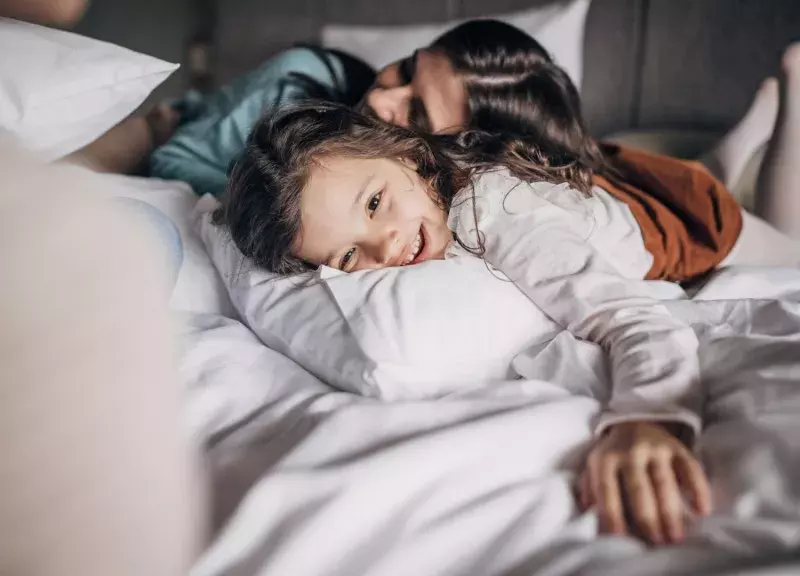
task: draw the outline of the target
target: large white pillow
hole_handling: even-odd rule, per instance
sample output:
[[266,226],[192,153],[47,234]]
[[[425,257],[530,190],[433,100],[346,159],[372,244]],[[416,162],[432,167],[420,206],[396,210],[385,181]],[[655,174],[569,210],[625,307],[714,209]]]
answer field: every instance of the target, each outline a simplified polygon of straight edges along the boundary
[[280,278],[257,269],[241,254],[227,234],[210,222],[210,212],[218,203],[209,195],[205,195],[198,204],[198,209],[206,209],[208,213],[199,213],[197,229],[240,317],[266,345],[290,358],[327,383],[336,387],[366,395],[375,395],[373,381],[369,375],[373,368],[362,353],[324,283],[317,277],[303,283],[295,279]]
[[244,259],[226,233],[212,225],[207,215],[199,220],[200,234],[227,287],[232,300],[244,321],[268,346],[288,356],[326,382],[341,389],[389,400],[436,396],[514,376],[511,360],[526,347],[547,341],[561,330],[513,284],[497,276],[479,258],[463,257],[445,261],[434,261],[411,267],[346,274],[323,266],[308,283],[277,277],[257,269]]
[[91,142],[136,109],[154,89],[170,75],[178,66],[124,48],[71,33],[0,17],[0,129],[13,133],[23,145],[47,160],[54,160],[77,150]]
[[[492,17],[509,23],[526,32],[540,42],[551,54],[559,65],[565,69],[577,87],[581,85],[583,73],[583,51],[585,23],[591,0],[569,0],[533,8],[520,12]],[[464,20],[457,20],[445,23],[407,26],[375,26],[329,25],[324,27],[322,33],[323,44],[327,47],[339,49],[359,57],[377,69],[409,55],[416,49],[429,45],[434,39]]]

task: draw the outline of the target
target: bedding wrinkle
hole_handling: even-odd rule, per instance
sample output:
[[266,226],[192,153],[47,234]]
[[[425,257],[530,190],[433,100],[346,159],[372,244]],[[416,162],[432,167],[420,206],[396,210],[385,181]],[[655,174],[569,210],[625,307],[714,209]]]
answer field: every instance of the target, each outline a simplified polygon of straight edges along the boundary
[[[789,551],[797,542],[800,518],[794,487],[800,480],[795,438],[800,437],[798,370],[800,363],[800,300],[774,300],[800,294],[800,270],[731,268],[716,271],[692,301],[681,299],[657,302],[670,316],[692,330],[698,341],[704,425],[696,440],[715,491],[715,515],[700,521],[690,517],[685,544],[653,552],[631,538],[598,538],[596,513],[578,513],[571,483],[595,430],[609,381],[608,359],[599,346],[563,330],[517,355],[512,365],[518,378],[501,381],[466,380],[448,394],[392,401],[318,389],[319,381],[255,340],[232,340],[208,377],[224,389],[247,382],[256,390],[298,398],[296,404],[275,403],[258,418],[247,420],[213,447],[211,461],[224,462],[226,475],[248,477],[217,538],[193,571],[193,576],[221,576],[237,569],[246,574],[265,573],[347,576],[361,569],[373,575],[434,574],[445,576],[500,575],[523,573],[568,576],[610,566],[636,566],[629,574],[659,573],[665,562],[690,573],[700,553],[719,560],[736,553]],[[345,310],[374,315],[393,294],[402,300],[391,316],[427,297],[431,287],[415,292],[412,287],[447,270],[474,273],[475,284],[492,292],[495,311],[507,297],[520,317],[528,298],[512,299],[516,288],[489,275],[480,259],[465,256],[406,270],[334,275],[333,293]],[[402,339],[413,323],[384,324],[383,338]],[[240,371],[238,362],[256,349],[264,350],[264,362]],[[366,303],[346,290],[373,286],[381,279],[382,285]],[[453,310],[442,308],[430,326],[439,325]],[[375,342],[363,350],[374,356],[383,349]],[[234,493],[236,481],[218,487]],[[745,293],[764,298],[737,301]],[[297,406],[287,417],[280,406]],[[198,367],[211,347],[196,358]],[[644,404],[636,397],[631,410]],[[406,345],[391,349],[409,353]],[[275,373],[267,387],[266,373]],[[523,317],[529,327],[534,317]]]

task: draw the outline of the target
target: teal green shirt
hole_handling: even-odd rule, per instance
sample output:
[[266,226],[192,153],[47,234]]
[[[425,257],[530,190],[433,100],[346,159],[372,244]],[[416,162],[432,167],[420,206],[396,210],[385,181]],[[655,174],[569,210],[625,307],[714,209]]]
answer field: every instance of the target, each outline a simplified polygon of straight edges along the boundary
[[283,105],[309,98],[321,98],[353,105],[359,100],[374,79],[374,72],[362,63],[341,53],[310,47],[298,47],[287,50],[268,60],[255,70],[206,97],[193,92],[177,105],[182,109],[182,122],[171,140],[153,152],[150,162],[150,174],[157,178],[182,180],[189,183],[199,195],[210,193],[216,196],[224,192],[229,164],[244,147],[248,135],[259,118]]

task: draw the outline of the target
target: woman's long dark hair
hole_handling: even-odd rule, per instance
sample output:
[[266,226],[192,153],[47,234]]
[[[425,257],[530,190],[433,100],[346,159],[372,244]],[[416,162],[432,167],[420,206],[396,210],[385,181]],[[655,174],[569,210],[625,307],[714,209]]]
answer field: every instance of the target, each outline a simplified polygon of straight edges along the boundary
[[523,181],[567,182],[588,193],[583,181],[574,181],[575,165],[553,166],[533,142],[520,138],[510,141],[501,135],[474,130],[455,135],[438,135],[422,134],[387,124],[371,116],[361,114],[345,106],[326,102],[311,102],[292,106],[262,118],[254,128],[242,153],[233,165],[222,205],[213,215],[214,223],[227,229],[239,250],[259,267],[278,274],[290,275],[308,271],[309,265],[294,255],[301,232],[300,198],[314,166],[331,157],[402,159],[411,162],[443,211],[449,211],[455,195],[470,185],[475,173],[503,166]]
[[463,81],[467,98],[468,129],[491,133],[505,140],[510,148],[535,144],[545,163],[550,166],[575,166],[569,179],[581,189],[586,191],[591,185],[591,173],[604,171],[605,163],[597,144],[588,134],[581,110],[579,93],[565,71],[558,66],[540,43],[524,32],[506,23],[489,19],[469,21],[450,30],[433,42],[429,49],[445,54]]

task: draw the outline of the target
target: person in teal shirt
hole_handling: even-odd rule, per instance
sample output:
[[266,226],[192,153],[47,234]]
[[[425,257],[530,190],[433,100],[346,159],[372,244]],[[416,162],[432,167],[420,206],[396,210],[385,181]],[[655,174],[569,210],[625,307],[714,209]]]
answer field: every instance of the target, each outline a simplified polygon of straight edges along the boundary
[[248,134],[261,116],[286,104],[310,98],[329,100],[355,106],[374,81],[375,73],[369,66],[352,57],[340,52],[309,46],[298,46],[282,52],[249,73],[217,91],[207,95],[191,92],[173,106],[180,114],[180,121],[172,137],[163,145],[155,149],[150,158],[150,175],[158,178],[182,180],[189,183],[199,195],[209,193],[216,196],[224,192],[229,164],[244,147]]
[[[530,87],[530,70],[552,62],[550,55],[535,39],[511,25],[495,20],[473,20],[455,27],[425,47],[375,73],[368,65],[344,53],[311,46],[298,46],[279,53],[245,76],[209,95],[190,93],[176,105],[180,115],[180,122],[171,139],[156,148],[150,158],[150,174],[154,177],[187,181],[198,194],[220,195],[225,189],[228,167],[245,145],[247,137],[261,116],[288,104],[309,99],[323,100],[359,107],[388,122],[428,132],[439,132],[464,128],[472,122],[485,122],[483,129],[517,130],[526,122],[533,126],[541,124],[534,107],[528,107],[528,118],[508,114],[509,96],[515,89],[523,95]],[[516,54],[509,60],[510,67],[500,64],[498,54]]]

